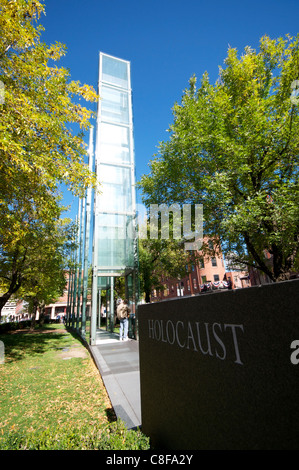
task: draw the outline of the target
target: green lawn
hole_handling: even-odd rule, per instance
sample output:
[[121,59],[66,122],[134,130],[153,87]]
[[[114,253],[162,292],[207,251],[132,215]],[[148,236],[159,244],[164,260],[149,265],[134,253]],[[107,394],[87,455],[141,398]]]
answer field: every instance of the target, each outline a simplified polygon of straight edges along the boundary
[[[87,350],[81,342],[79,337],[67,331],[62,324],[51,324],[33,331],[25,330],[19,330],[0,335],[5,347],[5,359],[4,364],[0,364],[0,448],[13,447],[11,436],[17,436],[17,440],[22,441],[21,446],[27,448],[29,444],[24,444],[25,436],[42,436],[44,441],[47,434],[48,449],[56,446],[57,436],[65,436],[60,440],[64,441],[61,448],[74,445],[78,448],[92,448],[97,447],[101,430],[109,428],[109,437],[115,432],[123,436],[120,444],[115,441],[114,446],[125,445],[125,435],[134,432],[135,441],[137,432],[124,430],[122,423],[114,423],[111,428],[110,422],[115,421],[115,416],[108,396],[100,375]],[[79,435],[92,435],[92,439],[88,438],[89,444],[80,443]],[[71,439],[76,443],[70,444],[70,432],[77,437]],[[110,443],[107,448],[113,448]],[[129,441],[133,441],[131,435]]]

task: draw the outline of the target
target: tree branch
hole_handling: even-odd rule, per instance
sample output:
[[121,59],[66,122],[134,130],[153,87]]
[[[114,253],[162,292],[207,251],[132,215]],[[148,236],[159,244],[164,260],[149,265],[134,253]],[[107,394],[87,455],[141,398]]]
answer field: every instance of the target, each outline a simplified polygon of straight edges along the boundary
[[251,241],[248,233],[244,232],[243,234],[246,245],[249,251],[258,264],[258,269],[259,269],[269,276],[271,280],[275,281],[276,280],[272,272],[267,266],[260,256],[257,252]]

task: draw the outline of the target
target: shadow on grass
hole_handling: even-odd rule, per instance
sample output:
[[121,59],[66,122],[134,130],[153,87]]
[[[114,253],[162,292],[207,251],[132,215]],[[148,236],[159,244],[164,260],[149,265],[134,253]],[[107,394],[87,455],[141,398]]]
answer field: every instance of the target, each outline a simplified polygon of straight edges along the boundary
[[5,349],[5,362],[8,363],[24,359],[24,356],[34,356],[38,354],[42,354],[47,351],[55,349],[60,346],[64,346],[67,332],[63,332],[64,326],[60,329],[51,327],[51,325],[45,325],[43,328],[39,327],[32,331],[28,328],[20,330],[12,331],[0,335],[0,340],[3,341]]
[[109,423],[111,423],[117,421],[117,417],[115,413],[113,408],[112,407],[110,408],[106,408],[105,412]]
[[72,336],[75,340],[79,341],[82,345],[82,346],[86,347],[87,343],[77,331],[77,330],[69,326],[64,326],[66,332]]

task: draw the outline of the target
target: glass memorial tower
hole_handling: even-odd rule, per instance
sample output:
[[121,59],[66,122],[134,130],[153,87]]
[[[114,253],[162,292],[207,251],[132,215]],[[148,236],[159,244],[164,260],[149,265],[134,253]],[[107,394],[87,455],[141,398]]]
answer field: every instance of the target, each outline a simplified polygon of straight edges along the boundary
[[[130,62],[102,53],[100,53],[99,64],[99,100],[97,120],[95,157],[95,169],[100,186],[100,194],[94,194],[94,214],[93,255],[92,265],[93,271],[92,294],[91,344],[95,344],[97,329],[100,325],[101,295],[101,290],[105,290],[109,297],[107,317],[107,327],[110,331],[114,331],[114,316],[115,310],[114,287],[116,277],[124,277],[126,296],[129,301],[133,317],[136,312],[138,297],[138,252],[136,218],[135,171],[133,133],[132,101],[130,68]],[[128,332],[132,334],[132,323]]]

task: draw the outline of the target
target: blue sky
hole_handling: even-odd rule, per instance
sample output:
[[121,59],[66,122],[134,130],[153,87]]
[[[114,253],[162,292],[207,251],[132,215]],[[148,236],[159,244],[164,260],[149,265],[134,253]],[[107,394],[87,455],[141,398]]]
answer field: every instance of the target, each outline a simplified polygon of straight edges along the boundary
[[[219,66],[223,64],[229,46],[236,48],[242,53],[246,44],[258,49],[259,40],[265,33],[272,38],[283,36],[288,33],[293,36],[298,34],[299,0],[229,0],[225,1],[188,0],[45,0],[46,15],[40,19],[46,30],[42,36],[42,40],[49,44],[57,41],[66,44],[68,52],[60,64],[70,69],[72,79],[92,85],[97,89],[98,75],[98,57],[100,51],[130,61],[132,78],[136,175],[138,181],[143,173],[149,173],[148,163],[156,152],[159,142],[168,138],[166,130],[172,122],[172,108],[175,101],[180,101],[183,91],[188,85],[189,78],[194,74],[199,78],[207,71],[213,83],[217,79]],[[72,204],[71,216],[77,213],[77,200],[69,196],[65,201]],[[96,105],[91,105],[92,109],[96,110]],[[142,202],[139,194],[137,202]]]

